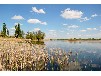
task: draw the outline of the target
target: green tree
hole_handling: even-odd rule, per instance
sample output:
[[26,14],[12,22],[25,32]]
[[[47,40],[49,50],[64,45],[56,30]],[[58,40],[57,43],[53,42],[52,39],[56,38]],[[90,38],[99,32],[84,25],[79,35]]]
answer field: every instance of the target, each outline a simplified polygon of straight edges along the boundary
[[23,38],[24,34],[23,30],[21,30],[19,22],[18,25],[15,26],[15,37],[18,38]]
[[3,32],[4,38],[6,35],[6,25],[7,24],[3,23]]
[[44,39],[45,35],[45,33],[44,33],[39,30],[40,31],[34,32],[27,32],[26,37],[26,39],[37,40],[39,41]]
[[44,33],[39,30],[40,31],[36,32],[36,38],[39,42],[41,39],[43,40],[45,36],[45,33]]
[[95,40],[95,38],[92,38],[92,40]]
[[9,36],[9,30],[7,28],[5,23],[3,23],[3,27],[1,31],[1,35],[2,37],[6,37]]
[[33,40],[34,34],[31,32],[27,32],[26,37],[26,39],[30,39]]

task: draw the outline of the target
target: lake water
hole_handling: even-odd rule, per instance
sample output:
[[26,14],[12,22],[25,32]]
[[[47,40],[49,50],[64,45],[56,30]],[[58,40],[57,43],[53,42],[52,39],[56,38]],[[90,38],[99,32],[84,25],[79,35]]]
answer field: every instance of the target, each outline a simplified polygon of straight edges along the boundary
[[[77,59],[77,60],[80,64],[81,70],[86,71],[100,71],[101,69],[101,43],[98,41],[94,42],[90,41],[86,41],[76,42],[63,41],[57,40],[59,41],[54,40],[56,41],[45,41],[45,44],[47,49],[50,48],[60,48],[66,51],[67,52],[72,51],[73,55],[72,53],[72,56],[76,54],[78,54]],[[71,62],[73,59],[74,58],[71,58]]]

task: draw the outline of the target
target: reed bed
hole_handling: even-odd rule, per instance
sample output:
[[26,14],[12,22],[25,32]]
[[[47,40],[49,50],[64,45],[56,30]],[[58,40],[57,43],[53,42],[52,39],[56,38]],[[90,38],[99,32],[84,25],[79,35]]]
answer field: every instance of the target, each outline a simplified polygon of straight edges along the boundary
[[77,61],[72,61],[74,62],[69,61],[71,56],[72,56],[72,52],[71,51],[67,53],[63,50],[59,48],[51,48],[47,49],[45,45],[42,45],[32,44],[30,40],[16,39],[0,39],[0,70],[3,71],[49,71],[66,70],[81,70],[80,65]]

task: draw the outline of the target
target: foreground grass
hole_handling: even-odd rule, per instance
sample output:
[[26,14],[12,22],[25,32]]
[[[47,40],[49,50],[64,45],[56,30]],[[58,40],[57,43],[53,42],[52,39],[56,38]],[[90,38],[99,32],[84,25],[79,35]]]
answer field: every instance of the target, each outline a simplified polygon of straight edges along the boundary
[[80,65],[77,61],[72,61],[74,62],[69,61],[72,54],[72,52],[71,51],[67,53],[63,50],[60,48],[50,48],[48,49],[44,46],[46,45],[41,45],[33,44],[32,45],[31,40],[23,39],[7,38],[0,38],[0,70],[18,71],[36,71],[43,70],[41,71],[46,70],[81,70]]

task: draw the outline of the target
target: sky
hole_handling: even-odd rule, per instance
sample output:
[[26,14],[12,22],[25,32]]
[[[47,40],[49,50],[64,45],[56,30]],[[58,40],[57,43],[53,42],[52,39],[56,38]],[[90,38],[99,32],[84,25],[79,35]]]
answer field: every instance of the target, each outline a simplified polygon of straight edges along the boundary
[[46,34],[46,39],[49,38],[101,38],[101,5],[95,4],[84,4],[86,5],[80,4],[82,5],[78,4],[38,4],[40,5],[36,4],[0,4],[0,30],[2,30],[2,27],[3,23],[6,23],[6,25],[10,32],[10,35],[13,35],[15,30],[14,26],[20,22],[21,28],[26,34],[28,31],[32,32],[32,31],[36,32],[36,31],[40,30]]

